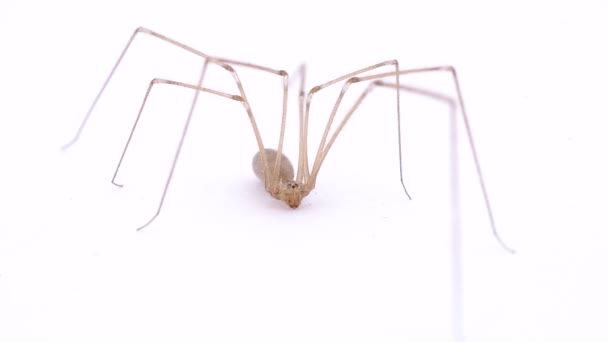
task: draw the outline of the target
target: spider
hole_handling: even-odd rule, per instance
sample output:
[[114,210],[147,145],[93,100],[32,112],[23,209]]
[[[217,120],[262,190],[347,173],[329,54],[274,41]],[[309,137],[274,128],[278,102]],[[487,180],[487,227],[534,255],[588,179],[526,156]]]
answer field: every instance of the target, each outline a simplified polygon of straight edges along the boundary
[[[332,145],[352,115],[372,90],[377,87],[395,88],[396,99],[399,151],[400,181],[406,196],[411,199],[403,180],[403,170],[401,152],[401,140],[400,91],[407,91],[447,102],[453,111],[459,107],[467,134],[486,208],[494,236],[504,249],[512,253],[512,249],[505,244],[498,234],[475,146],[456,70],[451,66],[438,66],[401,70],[397,60],[389,60],[362,68],[311,88],[308,92],[304,92],[305,86],[306,65],[302,64],[296,73],[300,80],[298,97],[299,123],[299,154],[296,173],[290,161],[282,154],[286,121],[289,75],[285,70],[278,70],[255,64],[211,56],[147,28],[139,27],[134,31],[88,110],[75,135],[62,149],[67,149],[77,141],[81,134],[96,105],[135,38],[140,34],[146,34],[178,47],[203,58],[205,62],[197,85],[159,78],[151,80],[113,176],[112,183],[122,188],[122,184],[116,183],[116,177],[152,89],[158,84],[167,84],[196,90],[194,98],[182,132],[156,212],[145,224],[136,230],[141,230],[151,224],[160,214],[191,119],[199,92],[205,92],[241,103],[250,121],[259,149],[252,161],[254,173],[264,183],[266,191],[273,197],[284,202],[291,208],[297,208],[301,202],[315,187],[319,172]],[[242,82],[233,66],[244,67],[276,75],[283,79],[283,98],[280,134],[277,149],[265,148]],[[313,163],[311,168],[308,159],[308,142],[309,112],[313,96],[328,87],[341,82],[342,87],[330,114]],[[399,79],[404,75],[426,73],[445,72],[451,75],[457,95],[456,101],[442,94],[402,84]],[[209,63],[219,66],[231,74],[240,94],[230,94],[201,86]],[[337,112],[350,86],[362,82],[367,82],[368,86],[357,98],[333,133],[329,134]],[[394,71],[369,74],[382,67],[392,67]],[[384,80],[389,78],[393,79],[392,83]]]

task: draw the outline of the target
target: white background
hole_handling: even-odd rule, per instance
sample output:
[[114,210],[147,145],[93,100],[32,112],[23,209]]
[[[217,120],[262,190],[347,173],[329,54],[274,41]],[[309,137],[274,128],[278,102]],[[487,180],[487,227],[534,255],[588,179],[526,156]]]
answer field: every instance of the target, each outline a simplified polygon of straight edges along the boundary
[[[471,1],[371,2],[358,5],[323,2],[243,2],[172,1],[157,5],[131,2],[74,4],[60,1],[33,3],[4,1],[0,12],[0,341],[463,341],[454,322],[463,321],[466,341],[607,341],[608,333],[607,227],[606,132],[608,77],[605,8],[601,1],[512,1],[499,4]],[[148,83],[154,76],[194,83],[201,67],[201,60],[146,36],[138,37],[96,109],[80,141],[65,153],[59,148],[70,139],[131,33],[138,26],[148,27],[212,55],[252,62],[292,72],[302,62],[309,64],[308,88],[372,63],[398,58],[402,68],[451,64],[457,68],[500,233],[518,254],[508,255],[493,239],[468,149],[461,129],[462,255],[454,254],[450,222],[447,112],[445,105],[414,97],[403,97],[405,179],[414,201],[406,200],[399,183],[393,92],[376,90],[348,124],[322,168],[316,189],[296,211],[269,197],[250,172],[250,159],[257,149],[247,118],[239,105],[202,95],[163,212],[153,224],[137,234],[134,230],[154,212],[193,92],[164,85],[155,90],[118,180],[126,185],[120,190],[109,182]],[[274,146],[280,112],[279,80],[243,70],[243,80],[267,145]],[[313,101],[311,131],[318,138],[337,88]],[[447,95],[455,95],[447,73],[411,79]],[[216,70],[205,85],[235,94],[226,75]],[[452,273],[454,265],[462,268],[464,308],[454,307],[457,282]],[[295,98],[291,98],[288,124],[295,129]],[[291,133],[287,153],[295,163],[295,136]]]

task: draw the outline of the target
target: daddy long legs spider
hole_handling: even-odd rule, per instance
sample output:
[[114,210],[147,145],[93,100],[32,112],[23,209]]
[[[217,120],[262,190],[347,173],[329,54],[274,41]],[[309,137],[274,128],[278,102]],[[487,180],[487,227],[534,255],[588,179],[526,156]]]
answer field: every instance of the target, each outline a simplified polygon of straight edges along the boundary
[[[315,187],[319,172],[331,147],[348,121],[359,106],[375,87],[395,88],[396,98],[400,172],[400,181],[406,196],[411,199],[404,182],[401,152],[401,140],[400,91],[406,91],[448,102],[453,111],[458,107],[465,127],[478,178],[482,191],[493,234],[499,243],[509,252],[514,252],[503,241],[498,234],[465,107],[456,70],[451,66],[440,66],[400,70],[398,60],[389,60],[357,70],[311,88],[308,92],[304,92],[306,68],[303,64],[297,72],[300,81],[299,88],[299,153],[296,173],[290,161],[282,154],[286,122],[289,76],[287,72],[255,64],[211,56],[163,35],[143,27],[139,27],[132,34],[91,105],[72,140],[65,145],[64,149],[68,148],[78,140],[95,107],[135,38],[140,34],[146,34],[183,49],[204,59],[204,63],[198,84],[192,84],[166,79],[155,78],[150,82],[113,176],[112,183],[122,188],[115,180],[152,89],[161,84],[173,85],[196,90],[194,98],[188,114],[156,212],[138,231],[148,226],[161,212],[194,110],[199,92],[213,94],[242,104],[251,124],[257,143],[259,151],[253,158],[253,168],[256,176],[264,182],[265,190],[273,197],[283,201],[292,208],[297,208],[301,202]],[[261,135],[243,85],[233,65],[272,74],[282,78],[283,91],[282,113],[279,140],[276,150],[265,148]],[[311,168],[308,159],[308,135],[310,107],[314,95],[339,82],[343,85],[336,99],[323,133],[316,155]],[[451,75],[457,96],[455,100],[434,92],[402,84],[400,80],[403,75],[430,73],[443,72]],[[230,94],[201,86],[209,63],[217,65],[230,73],[238,89],[239,94]],[[350,86],[367,81],[368,86],[356,99],[334,131],[330,133],[337,112]],[[392,68],[390,72],[378,72],[382,67]]]

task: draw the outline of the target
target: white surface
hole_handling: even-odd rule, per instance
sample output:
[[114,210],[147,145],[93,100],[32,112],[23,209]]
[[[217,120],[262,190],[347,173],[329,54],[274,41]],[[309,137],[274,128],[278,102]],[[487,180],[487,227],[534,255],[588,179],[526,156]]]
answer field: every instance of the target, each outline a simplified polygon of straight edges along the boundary
[[[514,257],[503,252],[492,237],[467,149],[462,151],[465,332],[467,341],[607,341],[608,311],[606,190],[606,95],[608,77],[604,9],[601,1],[572,4],[515,2],[498,6],[473,2],[375,3],[336,6],[329,3],[236,3],[172,2],[161,6],[130,3],[76,5],[54,1],[44,5],[14,4],[1,9],[0,106],[1,205],[0,226],[0,341],[451,341],[451,264],[445,107],[423,100],[407,101],[405,158],[408,186],[415,200],[407,202],[398,183],[393,97],[387,92],[375,92],[353,119],[329,155],[314,191],[295,212],[267,195],[251,173],[249,164],[256,148],[248,121],[240,107],[205,96],[201,101],[161,216],[140,234],[133,230],[154,211],[192,92],[166,87],[154,92],[146,118],[119,178],[126,186],[117,190],[109,181],[145,89],[153,76],[195,82],[201,61],[150,38],[138,39],[101,101],[79,143],[63,154],[59,149],[70,138],[134,27],[146,26],[213,55],[254,62],[292,72],[300,62],[308,62],[310,87],[357,68],[396,57],[404,68],[452,63],[458,70],[502,238],[519,250]],[[267,145],[273,146],[281,95],[276,91],[263,98],[266,81],[252,74],[245,82],[259,103],[254,106]],[[319,132],[328,103],[320,97],[313,102],[313,126]],[[431,88],[450,92],[447,74],[426,78]],[[217,71],[214,82],[221,88],[223,75]]]

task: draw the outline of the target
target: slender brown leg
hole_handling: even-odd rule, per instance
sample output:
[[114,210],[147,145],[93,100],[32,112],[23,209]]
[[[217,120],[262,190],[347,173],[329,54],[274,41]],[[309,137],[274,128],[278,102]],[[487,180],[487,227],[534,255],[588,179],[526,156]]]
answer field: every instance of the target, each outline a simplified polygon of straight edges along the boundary
[[[135,121],[132,128],[128,139],[123,150],[121,157],[116,168],[112,179],[112,183],[118,186],[123,186],[115,181],[117,175],[138,123],[147,101],[154,85],[163,84],[173,85],[192,89],[220,96],[244,103],[242,96],[229,94],[206,88],[195,85],[163,79],[153,79],[150,83]],[[136,230],[140,230],[149,225],[160,213],[177,163],[190,123],[194,109],[194,100],[187,117],[180,140],[177,147],[167,179],[166,179],[162,195],[156,212],[149,221]],[[204,71],[200,78],[204,77]]]
[[[135,38],[139,33],[150,35],[201,57],[206,61],[198,85],[193,89],[202,90],[201,85],[208,63],[212,63],[217,65],[230,72],[239,90],[241,101],[246,111],[253,129],[262,158],[264,164],[266,179],[266,185],[267,189],[273,182],[278,181],[278,170],[280,166],[280,158],[276,161],[274,171],[276,172],[271,173],[267,160],[263,142],[252,111],[246,96],[244,88],[237,73],[231,65],[240,66],[257,70],[281,76],[283,85],[283,102],[281,132],[279,140],[279,152],[282,147],[283,141],[287,108],[288,82],[289,77],[287,72],[249,63],[214,57],[199,51],[161,34],[140,26],[132,34],[115,63],[82,121],[75,135],[67,144],[63,146],[64,150],[69,148],[78,140],[88,121],[94,109],[115,73]],[[124,157],[128,144],[132,137],[133,133],[141,114],[140,110],[122,155],[118,166],[115,172],[112,182],[116,185],[120,186],[114,180]],[[193,99],[189,116],[188,115],[188,122],[197,101],[198,90]],[[147,99],[151,86],[145,96]],[[193,85],[186,85],[182,83],[182,86],[189,87]],[[181,137],[183,142],[184,136]],[[177,155],[173,158],[177,159]]]
[[[377,81],[387,77],[395,77],[396,75],[404,75],[418,73],[440,72],[445,71],[451,73],[458,98],[458,102],[466,130],[470,148],[473,156],[478,178],[483,195],[487,213],[491,224],[493,235],[503,248],[510,253],[516,252],[504,242],[498,233],[495,222],[487,190],[481,169],[481,167],[474,142],[471,129],[466,111],[462,94],[456,71],[452,66],[437,66],[433,67],[403,70],[360,77],[352,77],[347,79],[339,96],[329,121],[326,127],[325,136],[328,134],[332,121],[340,102],[349,86],[353,83],[368,81]],[[326,146],[325,139],[322,139],[311,175],[312,182],[313,186],[323,161],[331,146],[350,117],[373,88],[376,85],[387,85],[384,83],[372,82],[360,96],[344,118],[331,137]],[[407,195],[403,180],[402,171],[401,148],[400,149],[400,169],[402,185]],[[400,107],[398,107],[398,118],[399,134],[400,134]],[[392,86],[397,89],[403,89],[398,81]],[[425,91],[426,94],[437,98],[437,94]],[[401,147],[401,135],[399,135],[399,143]]]
[[[354,76],[386,66],[394,66],[395,70],[394,74],[397,84],[399,84],[399,68],[398,61],[394,60],[389,60],[349,73],[325,83],[314,87],[309,91],[306,97],[304,120],[304,128],[303,137],[305,141],[303,145],[304,151],[300,153],[306,158],[306,162],[302,164],[306,167],[302,179],[297,179],[298,182],[303,182],[310,184],[310,188],[314,188],[317,173],[320,167],[319,163],[321,159],[322,150],[325,144],[334,119],[340,104],[350,84],[354,83],[357,78]],[[332,85],[345,80],[346,80],[332,110],[325,128],[313,166],[311,173],[308,169],[309,165],[307,159],[308,154],[307,149],[308,126],[311,101],[314,94]],[[399,108],[399,92],[397,92],[397,105]]]

